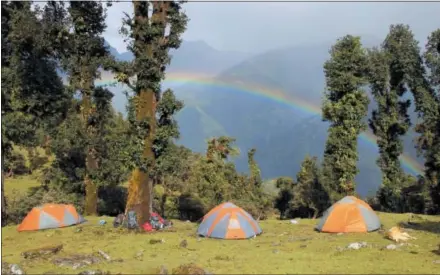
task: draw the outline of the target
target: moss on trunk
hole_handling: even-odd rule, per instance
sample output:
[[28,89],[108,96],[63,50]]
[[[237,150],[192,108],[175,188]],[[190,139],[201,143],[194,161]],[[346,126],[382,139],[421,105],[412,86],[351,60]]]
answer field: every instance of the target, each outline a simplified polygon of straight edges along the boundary
[[[99,167],[98,163],[96,153],[92,146],[87,146],[86,151],[87,149],[86,164],[86,170],[84,178],[85,190],[86,191],[85,198],[85,214],[95,216],[97,215],[97,202],[98,198],[97,189],[98,189],[96,185],[92,180],[89,175]],[[82,111],[83,123],[88,137],[90,138],[94,135],[94,131],[93,127],[88,125],[89,118],[92,113],[92,105],[90,91],[91,84],[85,84],[83,90]],[[85,83],[91,83],[90,81]]]
[[[153,179],[150,178],[148,174],[137,168],[133,172],[129,184],[126,211],[135,210],[138,221],[138,224],[141,225],[150,219],[151,211],[152,213],[153,191]],[[149,119],[149,133],[145,138],[145,144],[143,154],[144,156],[153,161],[152,165],[154,165],[154,157],[155,157],[152,147],[155,133],[156,123],[154,114],[156,113],[156,97],[154,91],[147,91],[143,90],[136,98],[136,119],[139,120]]]

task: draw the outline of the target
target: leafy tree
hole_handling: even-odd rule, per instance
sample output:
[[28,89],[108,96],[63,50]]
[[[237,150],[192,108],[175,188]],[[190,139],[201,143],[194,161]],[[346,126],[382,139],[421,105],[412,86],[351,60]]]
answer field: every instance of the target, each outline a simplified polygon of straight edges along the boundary
[[[84,143],[86,153],[85,157],[84,182],[86,190],[85,209],[85,215],[97,215],[98,186],[94,179],[99,171],[101,163],[99,161],[102,153],[98,148],[102,139],[105,134],[102,131],[106,121],[99,121],[99,119],[106,119],[106,114],[110,110],[109,105],[113,96],[108,90],[101,88],[94,87],[94,80],[100,76],[99,69],[109,57],[109,51],[105,46],[102,34],[106,27],[105,22],[106,12],[102,3],[93,1],[70,1],[70,7],[68,8],[70,23],[73,29],[69,36],[68,53],[63,60],[63,68],[68,73],[70,87],[72,90],[80,92],[81,100],[80,110],[82,119],[82,126],[85,130]],[[55,17],[52,21],[60,21],[62,16],[60,14],[59,18]],[[57,12],[51,12],[52,15],[57,15]]]
[[[377,162],[382,171],[383,185],[381,188],[387,189],[380,192],[383,196],[386,193],[391,196],[398,197],[405,176],[400,164],[399,157],[403,152],[403,145],[401,140],[401,136],[405,135],[410,126],[410,120],[407,111],[410,104],[410,100],[400,101],[399,99],[406,91],[404,79],[400,69],[395,66],[395,52],[374,49],[369,52],[369,63],[368,78],[371,85],[372,93],[377,104],[377,109],[373,111],[369,124],[373,132],[378,138],[379,153],[380,155]],[[382,205],[390,204],[381,200]],[[393,198],[387,198],[384,200],[389,200]]]
[[391,70],[396,76],[397,81],[401,81],[400,86],[408,86],[413,95],[415,104],[415,109],[418,113],[419,118],[415,128],[416,132],[420,134],[416,139],[416,145],[418,152],[425,157],[427,170],[425,175],[429,178],[433,176],[431,172],[435,173],[435,169],[430,168],[433,160],[438,152],[435,148],[440,148],[438,142],[436,131],[437,126],[440,116],[440,102],[436,94],[435,90],[430,84],[419,48],[418,43],[415,39],[413,34],[407,25],[398,24],[400,25],[391,25],[389,33],[383,44],[383,49],[391,54]]
[[237,139],[230,137],[222,136],[218,138],[211,138],[208,142],[207,154],[206,155],[208,160],[212,162],[222,162],[228,159],[229,155],[233,157],[239,155],[239,150],[237,147],[233,147],[232,145],[236,140]]
[[261,176],[261,172],[259,167],[254,158],[255,152],[256,154],[256,150],[257,149],[253,148],[248,151],[248,162],[250,173],[250,177],[251,183],[252,183],[256,186],[261,186],[262,182]]
[[434,213],[440,213],[440,29],[436,29],[429,37],[424,56],[426,66],[429,70],[429,79],[431,87],[433,90],[437,100],[438,113],[437,120],[433,116],[430,120],[432,123],[432,132],[434,133],[427,142],[426,151],[425,158],[426,176],[432,186],[431,195],[434,204],[432,211]]
[[311,213],[314,219],[330,206],[330,199],[328,194],[323,185],[322,185],[320,173],[316,157],[309,157],[307,156],[302,163],[300,170],[297,175],[296,184],[294,190],[294,196],[291,204],[292,212],[302,208],[306,213]]
[[[95,140],[90,141],[87,131],[83,126],[82,114],[79,110],[82,104],[80,100],[75,100],[74,106],[77,107],[71,109],[66,119],[57,129],[53,134],[50,146],[55,158],[51,166],[44,172],[43,185],[46,189],[57,189],[61,190],[67,194],[72,194],[82,198],[86,192],[84,182],[84,178],[86,171],[87,144],[91,142],[95,144],[94,148],[100,154],[97,154],[97,162],[101,165],[90,175],[98,191],[104,194],[108,194],[107,188],[111,189],[123,182],[127,180],[130,169],[131,156],[133,152],[132,140],[129,125],[123,118],[121,114],[116,114],[111,107],[110,100],[105,97],[109,95],[105,89],[95,88],[92,98],[94,99],[93,103],[97,105],[96,109],[101,111],[95,112],[90,120],[97,123],[93,125],[101,134],[96,136]],[[104,208],[112,208],[107,204]],[[101,97],[97,92],[102,91]]]
[[[134,113],[133,128],[138,132],[135,136],[142,140],[138,142],[143,144],[143,148],[132,158],[136,164],[130,182],[126,210],[136,210],[138,223],[142,224],[149,219],[152,208],[153,194],[154,167],[156,158],[154,144],[157,126],[156,117],[156,108],[160,98],[160,83],[164,78],[165,69],[170,60],[169,49],[178,49],[181,43],[181,35],[186,27],[187,18],[182,10],[180,1],[133,1],[134,11],[134,18],[127,16],[124,21],[122,32],[130,39],[129,50],[134,54],[135,58],[133,62],[128,62],[111,65],[112,69],[117,72],[117,79],[126,84],[134,93],[133,103]],[[134,85],[131,79],[134,75],[136,79]]]
[[280,219],[282,219],[286,217],[287,216],[290,205],[290,203],[294,197],[294,189],[295,183],[293,179],[285,177],[281,177],[276,180],[276,186],[279,190],[279,194],[275,200],[275,208],[279,210],[280,214]]
[[[53,46],[50,46],[50,41],[54,38],[46,32],[43,23],[44,15],[40,18],[38,9],[35,11],[31,10],[31,2],[11,2],[3,1],[1,5],[2,13],[2,50],[1,67],[2,89],[2,165],[7,164],[13,143],[18,145],[31,146],[36,145],[36,130],[44,125],[57,123],[62,116],[69,103],[69,95],[56,71],[56,53]],[[2,194],[2,224],[4,224],[6,206],[6,202]],[[2,172],[2,189],[4,184]]]
[[157,122],[157,129],[154,140],[153,146],[156,159],[156,164],[154,168],[154,180],[156,184],[160,184],[162,188],[155,188],[159,191],[160,201],[159,205],[161,214],[165,216],[165,207],[169,197],[175,195],[172,190],[179,191],[181,190],[180,186],[177,186],[181,180],[178,176],[185,177],[183,170],[188,168],[185,162],[189,153],[187,148],[177,146],[173,143],[173,139],[177,139],[180,135],[177,122],[174,118],[174,115],[183,108],[183,102],[177,100],[172,91],[168,89],[163,93],[162,98],[158,103],[156,112],[158,117]]
[[323,110],[323,119],[330,122],[329,134],[326,145],[324,155],[324,173],[329,189],[333,191],[334,201],[339,196],[353,193],[355,188],[353,182],[358,170],[356,166],[358,160],[357,145],[357,139],[360,133],[365,130],[366,126],[363,120],[367,114],[367,109],[369,102],[367,95],[361,88],[366,83],[365,74],[367,59],[359,37],[348,35],[337,41],[330,51],[331,59],[324,64],[324,68],[326,79],[327,90],[322,108]]

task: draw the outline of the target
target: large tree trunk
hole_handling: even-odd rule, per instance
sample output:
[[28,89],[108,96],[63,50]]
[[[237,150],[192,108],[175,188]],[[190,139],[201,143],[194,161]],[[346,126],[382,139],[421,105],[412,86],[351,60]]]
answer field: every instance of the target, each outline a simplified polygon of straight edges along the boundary
[[[153,179],[146,173],[137,168],[133,172],[129,185],[126,212],[133,210],[136,214],[138,223],[140,226],[149,220],[153,207]],[[142,88],[138,93],[136,97],[136,120],[141,121],[147,119],[149,120],[149,130],[148,134],[145,138],[143,156],[152,162],[150,168],[154,167],[155,163],[155,155],[152,147],[154,139],[156,126],[156,110],[157,100],[155,92],[150,89]],[[147,56],[153,59],[155,51],[155,47],[160,47],[164,40],[156,41],[157,45],[149,44],[145,44],[144,39],[145,34],[143,33],[142,26],[149,21],[148,14],[145,4],[139,1],[133,1],[135,19],[135,23],[136,38],[134,42],[139,48],[145,48]],[[159,1],[152,1],[153,7],[153,11],[150,22],[156,22],[161,21],[165,23],[168,6],[169,2]],[[141,75],[138,75],[138,82],[147,82],[151,81],[150,76],[143,76],[148,79],[140,79]],[[162,36],[165,36],[165,24],[162,31]],[[159,71],[163,68],[157,68]]]
[[[132,210],[136,212],[137,220],[140,226],[150,219],[151,211],[152,213],[153,193],[153,179],[149,177],[149,175],[137,168],[133,172],[129,184],[126,211],[127,212]],[[154,165],[155,156],[152,148],[155,132],[156,123],[155,119],[156,107],[156,97],[153,91],[148,91],[144,90],[135,98],[136,102],[136,119],[139,120],[149,119],[149,132],[145,139],[143,156],[154,162],[150,165]]]
[[[98,163],[95,150],[90,146],[86,147],[87,153],[85,162],[86,170],[84,178],[85,190],[85,204],[84,211],[86,215],[97,216],[97,205],[98,195],[97,188],[96,184],[90,178],[89,174],[98,168]],[[91,115],[92,109],[91,94],[84,91],[89,91],[91,86],[86,84],[83,94],[82,107],[82,111],[83,121],[86,132],[89,139],[91,139],[95,133],[88,125],[89,116]]]
[[[85,184],[85,190],[86,194],[85,201],[85,215],[89,215],[96,216],[97,214],[98,189],[97,184],[93,183],[88,174],[86,174],[84,182]],[[88,155],[86,161],[86,167],[87,171],[91,171],[98,168],[98,164],[95,156],[94,155],[92,150],[89,150]]]

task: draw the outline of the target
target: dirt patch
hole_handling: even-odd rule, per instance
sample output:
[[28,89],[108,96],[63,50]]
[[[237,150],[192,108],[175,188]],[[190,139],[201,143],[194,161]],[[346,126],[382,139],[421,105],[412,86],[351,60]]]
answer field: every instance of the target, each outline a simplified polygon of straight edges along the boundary
[[194,275],[203,275],[212,274],[210,273],[209,273],[202,268],[196,265],[191,263],[192,264],[181,265],[178,267],[172,270],[172,274],[180,274],[185,275],[189,274]]
[[56,254],[63,249],[63,245],[61,244],[59,245],[47,246],[39,248],[29,250],[21,253],[22,256],[26,259],[44,258]]
[[91,255],[73,255],[69,257],[64,257],[56,258],[52,260],[52,263],[60,267],[69,267],[73,269],[77,269],[80,268],[94,264],[101,262],[101,259],[95,256]]

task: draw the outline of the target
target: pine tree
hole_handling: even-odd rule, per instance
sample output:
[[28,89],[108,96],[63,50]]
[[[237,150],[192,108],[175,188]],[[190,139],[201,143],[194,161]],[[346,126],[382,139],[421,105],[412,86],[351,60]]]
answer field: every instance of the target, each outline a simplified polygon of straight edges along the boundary
[[[399,158],[403,151],[403,146],[401,136],[405,135],[410,126],[410,120],[407,111],[410,104],[410,100],[400,101],[399,99],[406,91],[403,77],[396,68],[392,66],[393,53],[378,49],[374,49],[369,52],[369,64],[368,77],[371,84],[372,93],[377,104],[377,109],[373,111],[369,124],[373,132],[378,138],[379,155],[378,164],[382,172],[383,184],[382,188],[386,188],[393,198],[398,195],[404,181],[405,176],[400,164]],[[388,201],[391,197],[387,197],[379,196],[382,198],[381,205],[388,209],[396,204]],[[386,193],[381,192],[382,195]]]
[[361,87],[367,82],[364,75],[367,61],[365,52],[358,37],[348,35],[337,41],[330,51],[331,59],[325,63],[324,67],[326,79],[327,90],[322,108],[323,112],[323,119],[330,122],[329,134],[325,149],[323,166],[326,183],[332,192],[333,200],[342,195],[350,194],[354,192],[355,185],[353,183],[358,170],[356,166],[358,161],[357,144],[357,139],[360,133],[365,130],[366,126],[363,120],[367,114],[367,109],[369,102],[368,97]]
[[[85,146],[86,153],[84,182],[86,191],[85,206],[85,215],[97,215],[97,196],[98,186],[93,180],[94,174],[98,173],[100,154],[98,147],[103,135],[102,130],[102,126],[106,123],[96,119],[106,119],[101,114],[107,112],[113,95],[107,90],[100,88],[95,88],[94,82],[100,75],[99,69],[102,67],[109,55],[109,51],[105,46],[102,34],[107,26],[105,24],[106,12],[101,2],[91,1],[70,1],[70,6],[68,10],[73,31],[69,37],[68,56],[63,61],[63,68],[68,74],[70,87],[72,90],[79,91],[81,95],[81,108],[82,124],[85,130],[87,140]],[[104,108],[107,110],[101,110],[97,108]]]
[[[110,65],[117,74],[117,79],[127,85],[135,93],[132,101],[134,116],[132,120],[132,126],[137,132],[136,136],[140,139],[139,144],[143,145],[141,151],[133,157],[135,167],[130,181],[126,211],[134,210],[137,215],[138,223],[142,224],[149,220],[152,209],[153,193],[154,167],[157,156],[154,146],[157,124],[155,117],[157,105],[160,100],[160,82],[165,78],[165,70],[170,61],[169,50],[179,48],[181,41],[180,35],[185,31],[187,19],[181,7],[183,1],[133,1],[134,17],[126,16],[122,33],[131,38],[129,49],[135,56],[134,61]],[[135,76],[137,81],[133,84],[130,78]]]

